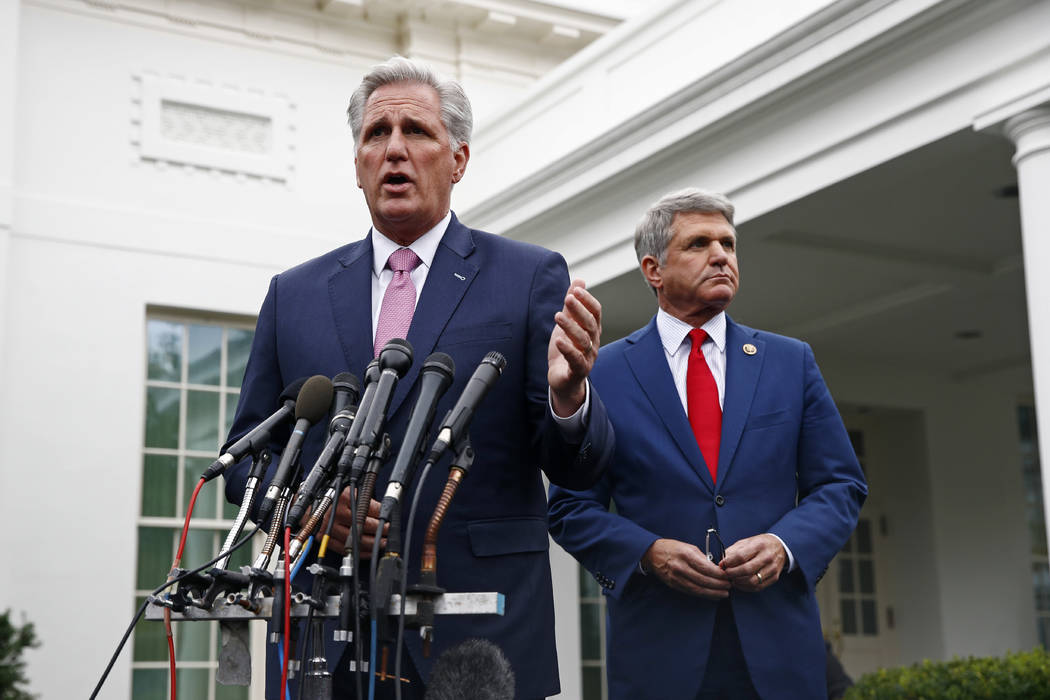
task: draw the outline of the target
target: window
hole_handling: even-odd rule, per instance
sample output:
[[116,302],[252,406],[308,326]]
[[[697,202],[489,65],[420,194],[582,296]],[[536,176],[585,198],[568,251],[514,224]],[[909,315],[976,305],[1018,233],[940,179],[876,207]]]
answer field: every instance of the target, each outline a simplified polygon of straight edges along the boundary
[[1021,406],[1018,410],[1018,419],[1022,460],[1023,483],[1025,491],[1025,511],[1030,533],[1032,570],[1038,640],[1044,648],[1050,648],[1050,572],[1040,470],[1035,410],[1032,406]]
[[581,566],[579,570],[579,586],[581,630],[581,654],[582,696],[583,700],[603,700],[607,699],[606,674],[606,637],[605,633],[606,611],[605,599],[595,579]]
[[[133,609],[137,609],[146,595],[165,580],[176,552],[188,502],[203,470],[214,460],[232,422],[253,334],[253,322],[217,321],[151,314],[147,321],[147,348],[146,405],[142,462],[142,493],[138,531],[136,594]],[[249,693],[246,687],[217,685],[214,678],[220,641],[217,622],[173,623],[178,672],[177,685],[180,700],[246,700]],[[221,479],[214,479],[200,490],[182,560],[184,568],[199,565],[217,554],[238,510],[225,502]],[[167,644],[162,623],[141,620],[133,634],[132,697],[168,698]],[[231,559],[230,568],[248,565],[251,554],[245,547]]]

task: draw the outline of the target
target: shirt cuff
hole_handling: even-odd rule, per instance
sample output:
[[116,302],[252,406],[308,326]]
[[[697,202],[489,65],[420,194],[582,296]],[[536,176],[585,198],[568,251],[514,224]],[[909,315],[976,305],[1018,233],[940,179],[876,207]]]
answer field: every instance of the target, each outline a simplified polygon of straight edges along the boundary
[[550,413],[559,429],[563,438],[570,443],[577,443],[581,441],[586,433],[590,404],[590,382],[585,380],[585,397],[582,405],[573,415],[564,418],[557,415],[553,408],[551,392],[548,387],[548,406]]
[[790,549],[780,537],[773,533],[768,533],[776,538],[780,542],[784,549],[787,556],[788,562],[787,572],[795,571],[796,565],[795,560]]

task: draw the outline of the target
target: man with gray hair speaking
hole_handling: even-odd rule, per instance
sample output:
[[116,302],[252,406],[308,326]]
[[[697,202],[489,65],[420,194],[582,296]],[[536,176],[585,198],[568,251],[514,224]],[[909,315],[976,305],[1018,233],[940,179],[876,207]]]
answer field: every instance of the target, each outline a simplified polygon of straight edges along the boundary
[[613,462],[595,487],[582,490],[551,486],[549,510],[551,535],[595,576],[607,599],[607,669],[610,700],[722,698],[826,698],[825,656],[814,586],[854,528],[868,489],[844,427],[807,343],[738,325],[725,312],[739,286],[734,206],[724,196],[691,189],[667,195],[650,208],[635,232],[635,247],[643,276],[656,295],[658,310],[650,324],[602,350],[590,378],[604,402],[617,437]]
[[[419,393],[422,359],[437,350],[454,360],[455,379],[436,407],[432,436],[486,354],[496,350],[506,358],[506,368],[473,418],[470,434],[476,459],[439,531],[437,584],[449,592],[493,591],[505,594],[505,615],[439,616],[430,657],[423,654],[419,633],[406,635],[402,698],[422,698],[432,661],[446,649],[475,636],[498,644],[514,668],[517,698],[535,699],[559,692],[542,469],[551,482],[582,489],[594,483],[611,454],[612,439],[600,400],[588,387],[587,376],[598,352],[601,308],[579,280],[570,284],[564,259],[554,252],[465,227],[450,210],[451,189],[464,175],[469,160],[472,119],[469,101],[458,83],[439,79],[424,65],[399,57],[373,68],[354,93],[348,111],[354,138],[356,174],[371,216],[372,230],[363,238],[275,276],[262,305],[230,440],[239,438],[270,414],[281,389],[299,377],[348,371],[358,376],[391,338],[406,338],[414,350],[415,362],[398,383],[388,410],[386,428],[397,451]],[[432,476],[422,491],[410,552],[404,557],[415,584],[428,514],[434,511],[445,479]],[[355,697],[349,651],[329,649],[335,697]],[[330,564],[337,566],[350,530],[350,493],[345,490],[336,511]],[[241,464],[227,472],[227,497],[237,503],[244,491],[248,464]],[[373,502],[360,545],[365,557],[372,551],[379,505]],[[313,464],[322,448],[322,431],[314,430],[302,448],[302,464]],[[376,698],[394,698],[394,679],[376,683]],[[375,493],[385,493],[390,462],[379,472]],[[271,672],[266,697],[276,699],[279,692]],[[435,464],[434,474],[447,473],[448,457]],[[279,450],[289,436],[274,434],[273,447]]]

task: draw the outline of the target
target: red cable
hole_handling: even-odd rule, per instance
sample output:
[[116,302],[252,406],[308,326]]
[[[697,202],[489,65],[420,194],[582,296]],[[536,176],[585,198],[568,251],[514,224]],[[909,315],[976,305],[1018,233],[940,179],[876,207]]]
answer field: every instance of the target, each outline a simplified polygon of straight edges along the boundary
[[288,668],[291,649],[290,644],[290,595],[291,569],[287,554],[290,542],[290,526],[286,526],[284,534],[284,549],[285,555],[284,578],[284,647],[281,688],[281,698],[287,698],[287,686]]
[[[202,477],[196,487],[189,502],[177,552],[169,574],[169,582],[174,575],[174,572],[180,565],[188,533],[189,525],[194,507],[199,493],[206,480]],[[166,608],[164,616],[166,634],[168,647],[171,700],[176,700],[176,664],[170,608]]]

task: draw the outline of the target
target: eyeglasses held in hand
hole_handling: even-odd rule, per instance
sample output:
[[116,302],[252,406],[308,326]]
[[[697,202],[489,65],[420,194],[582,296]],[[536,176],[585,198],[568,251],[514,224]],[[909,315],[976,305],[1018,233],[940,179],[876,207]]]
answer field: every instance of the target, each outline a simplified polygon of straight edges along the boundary
[[[705,550],[707,558],[711,561],[717,563],[724,559],[725,555],[725,547],[720,537],[716,528],[707,528],[705,540]],[[712,534],[714,537],[716,547],[712,550]]]

